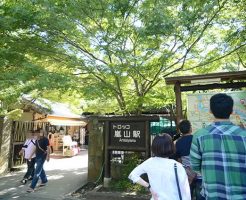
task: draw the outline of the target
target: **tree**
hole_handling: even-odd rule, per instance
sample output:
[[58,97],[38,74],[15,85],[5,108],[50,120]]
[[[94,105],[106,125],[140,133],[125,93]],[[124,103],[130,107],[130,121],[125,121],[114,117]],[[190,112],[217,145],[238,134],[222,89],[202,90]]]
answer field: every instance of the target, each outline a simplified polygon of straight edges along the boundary
[[[170,0],[89,0],[60,0],[40,1],[26,1],[19,3],[15,1],[6,1],[3,5],[4,20],[5,24],[8,19],[22,19],[13,22],[7,34],[3,31],[7,39],[18,37],[24,45],[28,43],[25,54],[20,50],[24,47],[18,44],[16,52],[21,55],[20,59],[30,62],[32,71],[44,75],[48,79],[43,82],[53,81],[53,76],[60,77],[52,83],[41,89],[63,88],[63,84],[55,85],[65,78],[66,87],[77,91],[88,101],[87,105],[110,105],[110,110],[122,113],[128,113],[134,111],[139,114],[147,107],[163,105],[166,100],[171,98],[169,89],[165,87],[164,77],[175,74],[207,73],[208,71],[229,69],[226,63],[231,63],[232,70],[238,70],[245,66],[245,24],[244,20],[245,6],[242,0],[192,1]],[[21,64],[20,70],[29,71]],[[11,39],[6,43],[11,46]],[[13,67],[10,67],[11,73],[13,73]],[[7,64],[7,68],[11,65]]]

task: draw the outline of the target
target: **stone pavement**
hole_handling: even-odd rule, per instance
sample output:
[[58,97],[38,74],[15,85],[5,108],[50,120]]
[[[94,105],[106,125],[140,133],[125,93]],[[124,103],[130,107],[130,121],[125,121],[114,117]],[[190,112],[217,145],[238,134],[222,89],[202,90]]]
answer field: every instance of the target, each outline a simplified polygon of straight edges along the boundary
[[88,157],[87,150],[82,150],[79,155],[69,158],[53,158],[48,162],[45,163],[44,168],[48,177],[48,183],[45,187],[37,189],[34,193],[27,193],[26,191],[30,182],[23,186],[20,182],[23,176],[26,169],[24,169],[21,171],[8,174],[0,177],[0,199],[9,200],[17,199],[18,200],[29,200],[33,199],[46,200],[58,200],[62,199],[64,200],[73,199],[69,194],[73,192],[79,188],[87,182],[87,177]]

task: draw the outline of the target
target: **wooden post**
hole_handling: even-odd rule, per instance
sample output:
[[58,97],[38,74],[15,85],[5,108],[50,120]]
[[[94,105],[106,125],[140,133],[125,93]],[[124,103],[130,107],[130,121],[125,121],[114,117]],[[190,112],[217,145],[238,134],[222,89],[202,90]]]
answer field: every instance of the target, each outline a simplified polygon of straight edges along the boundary
[[145,140],[146,152],[145,150],[146,155],[146,159],[150,157],[150,151],[151,153],[150,148],[150,121],[145,121]]
[[176,82],[174,88],[176,99],[176,118],[177,122],[176,120],[177,124],[178,124],[180,120],[181,119],[183,118],[182,111],[182,104],[181,93],[180,82]]
[[110,178],[110,165],[109,150],[108,148],[109,144],[109,121],[106,121],[105,124],[105,144],[104,142],[105,146],[105,161],[104,159],[105,164],[104,173],[105,171],[104,176],[106,178]]

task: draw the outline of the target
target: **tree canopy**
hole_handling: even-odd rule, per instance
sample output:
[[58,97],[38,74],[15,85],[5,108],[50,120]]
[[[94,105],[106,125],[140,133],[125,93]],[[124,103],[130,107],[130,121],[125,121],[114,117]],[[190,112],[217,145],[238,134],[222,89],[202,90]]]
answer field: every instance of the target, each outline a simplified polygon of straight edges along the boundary
[[239,70],[245,67],[245,13],[246,7],[243,0],[192,1],[184,0],[67,0],[31,0],[19,1],[10,0],[2,2],[0,10],[1,15],[0,22],[1,67],[0,82],[0,100],[5,101],[33,91],[38,91],[39,96],[54,91],[74,95],[84,99],[84,109],[88,111],[128,113],[133,112],[140,113],[147,107],[160,107],[171,102],[173,98],[172,89],[165,86],[164,78],[171,75],[197,74],[223,70],[232,71]]

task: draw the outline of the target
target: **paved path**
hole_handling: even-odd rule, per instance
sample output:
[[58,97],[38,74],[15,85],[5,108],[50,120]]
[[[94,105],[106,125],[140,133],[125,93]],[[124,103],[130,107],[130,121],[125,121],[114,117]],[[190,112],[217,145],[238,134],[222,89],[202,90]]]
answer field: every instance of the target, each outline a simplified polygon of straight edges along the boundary
[[79,155],[75,156],[71,158],[53,159],[51,158],[50,162],[45,162],[44,168],[47,174],[49,182],[44,188],[37,189],[34,193],[27,193],[26,191],[28,188],[29,182],[25,185],[21,185],[20,181],[24,174],[25,169],[19,172],[11,173],[4,176],[0,177],[0,199],[9,200],[17,199],[18,200],[28,200],[35,199],[44,200],[69,199],[68,194],[74,191],[79,188],[87,182],[87,175],[88,159],[87,150],[82,150]]

